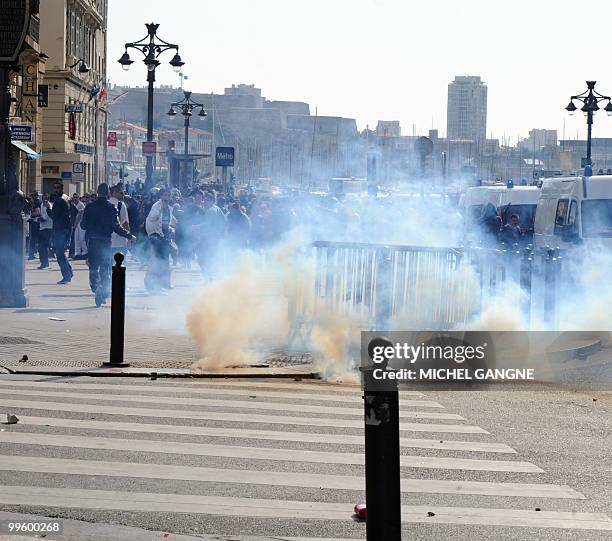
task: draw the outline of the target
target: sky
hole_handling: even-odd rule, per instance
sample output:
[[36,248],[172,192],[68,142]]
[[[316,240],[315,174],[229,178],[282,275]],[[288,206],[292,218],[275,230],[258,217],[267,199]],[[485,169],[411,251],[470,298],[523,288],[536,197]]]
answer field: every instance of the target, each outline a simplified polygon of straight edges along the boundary
[[[233,84],[255,84],[267,99],[309,102],[313,114],[356,118],[360,128],[375,127],[378,120],[400,120],[403,135],[425,135],[433,127],[446,134],[447,85],[458,75],[480,75],[488,87],[488,135],[514,143],[534,128],[558,129],[560,138],[586,138],[586,122],[581,113],[571,117],[564,111],[570,96],[586,89],[586,80],[596,80],[600,93],[612,95],[611,51],[607,23],[612,13],[612,4],[605,0],[590,0],[588,7],[588,28],[583,6],[564,0],[515,0],[508,2],[485,0],[312,0],[109,0],[108,41],[108,77],[112,84],[146,85],[146,66],[136,61],[126,73],[116,61],[123,54],[125,41],[136,41],[146,35],[145,22],[159,22],[158,36],[179,46],[184,62],[185,88],[192,91],[223,93],[224,88]],[[160,58],[162,64],[157,70],[157,83],[178,86],[179,77],[167,63],[173,55],[169,52]],[[612,137],[612,118],[601,112],[595,118],[593,137]]]

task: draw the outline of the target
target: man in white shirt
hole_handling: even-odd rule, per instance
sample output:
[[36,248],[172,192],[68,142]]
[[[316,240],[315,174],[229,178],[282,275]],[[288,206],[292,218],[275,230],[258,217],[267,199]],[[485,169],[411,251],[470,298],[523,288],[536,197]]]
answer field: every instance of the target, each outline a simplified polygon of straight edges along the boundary
[[[129,223],[129,217],[127,207],[124,201],[124,189],[122,184],[118,183],[110,188],[111,197],[109,198],[109,202],[117,208],[121,226],[128,231],[130,230]],[[113,254],[119,252],[123,253],[125,255],[127,252],[127,239],[113,233],[111,237],[111,249]]]
[[40,216],[38,219],[40,224],[39,249],[40,265],[37,269],[44,269],[49,267],[49,249],[51,242],[53,226],[53,221],[50,215],[50,211],[52,207],[49,194],[43,194],[42,203],[40,210]]
[[87,259],[87,246],[85,236],[85,231],[80,226],[85,208],[85,204],[81,198],[73,196],[73,202],[76,202],[75,206],[77,211],[77,214],[74,225],[74,260]]
[[171,271],[169,263],[169,258],[176,221],[173,214],[173,207],[170,203],[171,194],[168,188],[162,188],[159,192],[159,200],[152,207],[146,219],[146,230],[151,248],[148,268],[145,277],[145,288],[152,293],[171,289]]

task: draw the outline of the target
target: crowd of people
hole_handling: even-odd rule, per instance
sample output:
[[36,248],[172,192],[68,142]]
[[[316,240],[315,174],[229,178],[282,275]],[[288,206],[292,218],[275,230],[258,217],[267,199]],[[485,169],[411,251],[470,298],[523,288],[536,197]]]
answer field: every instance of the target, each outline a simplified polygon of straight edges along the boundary
[[286,215],[277,203],[270,200],[258,201],[254,194],[247,191],[236,197],[221,195],[203,186],[196,188],[184,195],[177,189],[155,188],[144,194],[138,184],[130,186],[121,183],[111,186],[102,183],[95,194],[75,195],[69,196],[63,193],[63,185],[59,182],[54,185],[52,194],[31,193],[28,199],[28,260],[40,259],[39,269],[49,268],[49,259],[56,258],[62,275],[58,284],[69,284],[73,277],[70,260],[86,260],[89,267],[89,281],[98,306],[105,303],[110,294],[110,276],[114,253],[121,252],[130,256],[130,260],[146,266],[145,287],[150,293],[161,294],[172,288],[171,279],[172,264],[191,269],[196,262],[205,278],[212,279],[218,274],[219,266],[230,254],[251,248],[260,249],[278,240],[290,227],[289,221],[281,218]]
[[[29,259],[40,258],[40,269],[49,268],[49,259],[55,257],[62,275],[59,284],[69,284],[73,277],[70,260],[88,260],[89,280],[98,305],[104,304],[110,294],[110,277],[114,253],[129,255],[126,265],[142,265],[147,269],[143,284],[151,294],[164,294],[172,287],[171,272],[174,265],[185,269],[198,268],[205,279],[212,280],[237,261],[237,254],[245,250],[261,251],[277,244],[289,231],[300,230],[302,242],[322,240],[378,243],[440,245],[441,240],[457,246],[461,241],[463,219],[455,206],[447,201],[414,197],[380,197],[340,198],[327,194],[316,194],[293,191],[272,194],[246,187],[234,196],[218,192],[210,185],[196,186],[187,193],[165,187],[155,188],[145,192],[142,183],[100,185],[95,194],[66,196],[59,181],[51,194],[31,194],[29,198]],[[491,232],[491,237],[513,245],[524,235],[518,225],[518,216],[511,216],[508,224],[502,229],[495,206],[484,210],[480,220],[480,227]]]

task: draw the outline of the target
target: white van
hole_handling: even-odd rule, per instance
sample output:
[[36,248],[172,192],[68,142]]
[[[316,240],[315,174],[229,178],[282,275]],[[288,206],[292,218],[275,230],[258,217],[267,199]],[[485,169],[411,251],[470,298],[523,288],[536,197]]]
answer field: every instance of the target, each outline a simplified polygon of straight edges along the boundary
[[612,175],[602,175],[601,176],[581,177],[551,178],[543,180],[535,221],[535,247],[552,246],[566,249],[579,244],[590,246],[606,246],[612,249]]
[[534,229],[534,222],[541,189],[535,186],[521,186],[509,187],[504,184],[497,185],[470,187],[462,196],[459,205],[464,217],[466,230],[470,231],[478,221],[486,204],[492,203],[498,211],[503,225],[507,224],[511,215],[516,213],[519,217],[519,225],[526,234],[528,242]]

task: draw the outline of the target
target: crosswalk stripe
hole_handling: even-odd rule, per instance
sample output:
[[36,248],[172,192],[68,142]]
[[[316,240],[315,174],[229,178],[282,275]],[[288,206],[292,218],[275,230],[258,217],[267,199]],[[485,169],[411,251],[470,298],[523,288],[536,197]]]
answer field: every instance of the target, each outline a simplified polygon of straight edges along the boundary
[[[23,425],[46,426],[95,430],[174,434],[249,439],[301,442],[325,444],[357,445],[364,446],[364,435],[305,433],[242,429],[238,430],[229,428],[135,423],[71,419],[51,417],[19,416],[19,422]],[[428,449],[517,454],[514,449],[501,443],[485,442],[400,438],[400,444],[404,447]]]
[[[19,505],[106,510],[119,510],[127,512],[146,512],[185,513],[204,515],[239,516],[254,518],[333,520],[351,521],[352,504],[310,502],[217,496],[204,496],[59,488],[6,486],[0,494],[0,503],[7,505]],[[612,520],[602,514],[505,509],[423,506],[402,506],[403,522],[499,526],[596,530],[612,531]]]
[[[294,391],[299,390],[301,395],[303,391],[309,391],[318,392],[321,390],[348,396],[361,396],[362,392],[361,388],[357,385],[337,384],[324,382],[296,383],[287,384],[277,383],[280,380],[273,380],[266,382],[259,382],[251,380],[244,380],[232,379],[228,381],[217,379],[203,381],[185,381],[184,385],[196,387],[206,385],[225,387],[266,388],[285,389]],[[421,397],[425,396],[421,391],[411,391],[400,389],[400,397],[407,396]]]
[[[346,428],[363,428],[363,420],[321,418],[315,417],[294,417],[279,415],[247,414],[210,411],[199,411],[195,412],[183,410],[144,408],[132,408],[99,404],[77,404],[58,402],[0,399],[0,406],[18,408],[100,414],[123,415],[164,418],[185,419],[193,419],[219,421],[307,426]],[[422,432],[449,433],[482,434],[490,434],[478,426],[414,423],[400,423],[400,430]]]
[[[257,397],[276,398],[309,401],[358,403],[362,404],[362,395],[332,394],[320,394],[290,393],[261,390],[256,391],[247,388],[237,389],[212,387],[207,384],[201,384],[199,388],[155,384],[143,385],[132,384],[128,385],[107,383],[70,383],[23,381],[0,381],[0,392],[3,392],[2,388],[6,386],[10,388],[21,387],[49,388],[61,390],[65,389],[78,390],[95,390],[103,392],[115,391],[161,393],[194,394],[235,396],[252,395],[257,392]],[[401,398],[399,405],[409,407],[424,407],[445,409],[442,405],[434,401],[416,400]]]
[[[307,473],[252,470],[224,469],[159,464],[155,465],[129,462],[115,462],[92,460],[0,455],[0,470],[55,474],[159,479],[178,481],[190,481],[296,487],[303,488],[318,488],[340,490],[365,491],[365,481],[363,477]],[[586,499],[583,495],[567,486],[557,485],[422,479],[403,478],[401,482],[402,493],[454,494],[509,497],[529,497],[567,499]]]
[[[97,450],[117,450],[134,452],[165,453],[258,460],[357,465],[364,465],[364,453],[343,453],[320,451],[249,447],[150,440],[92,437],[14,432],[0,433],[0,442],[33,445],[96,449]],[[400,466],[415,468],[467,470],[539,473],[544,472],[539,467],[528,462],[488,460],[430,456],[410,456],[404,455],[400,457]]]
[[[14,389],[8,390],[0,389],[0,394],[8,394],[14,396],[79,399],[124,402],[129,402],[199,406],[205,406],[211,408],[223,408],[267,410],[342,415],[363,416],[363,411],[356,407],[341,407],[254,401],[201,399],[142,395],[119,395],[106,393],[100,394],[87,393]],[[400,418],[434,419],[447,420],[465,420],[462,416],[455,414],[431,412],[399,411]]]

